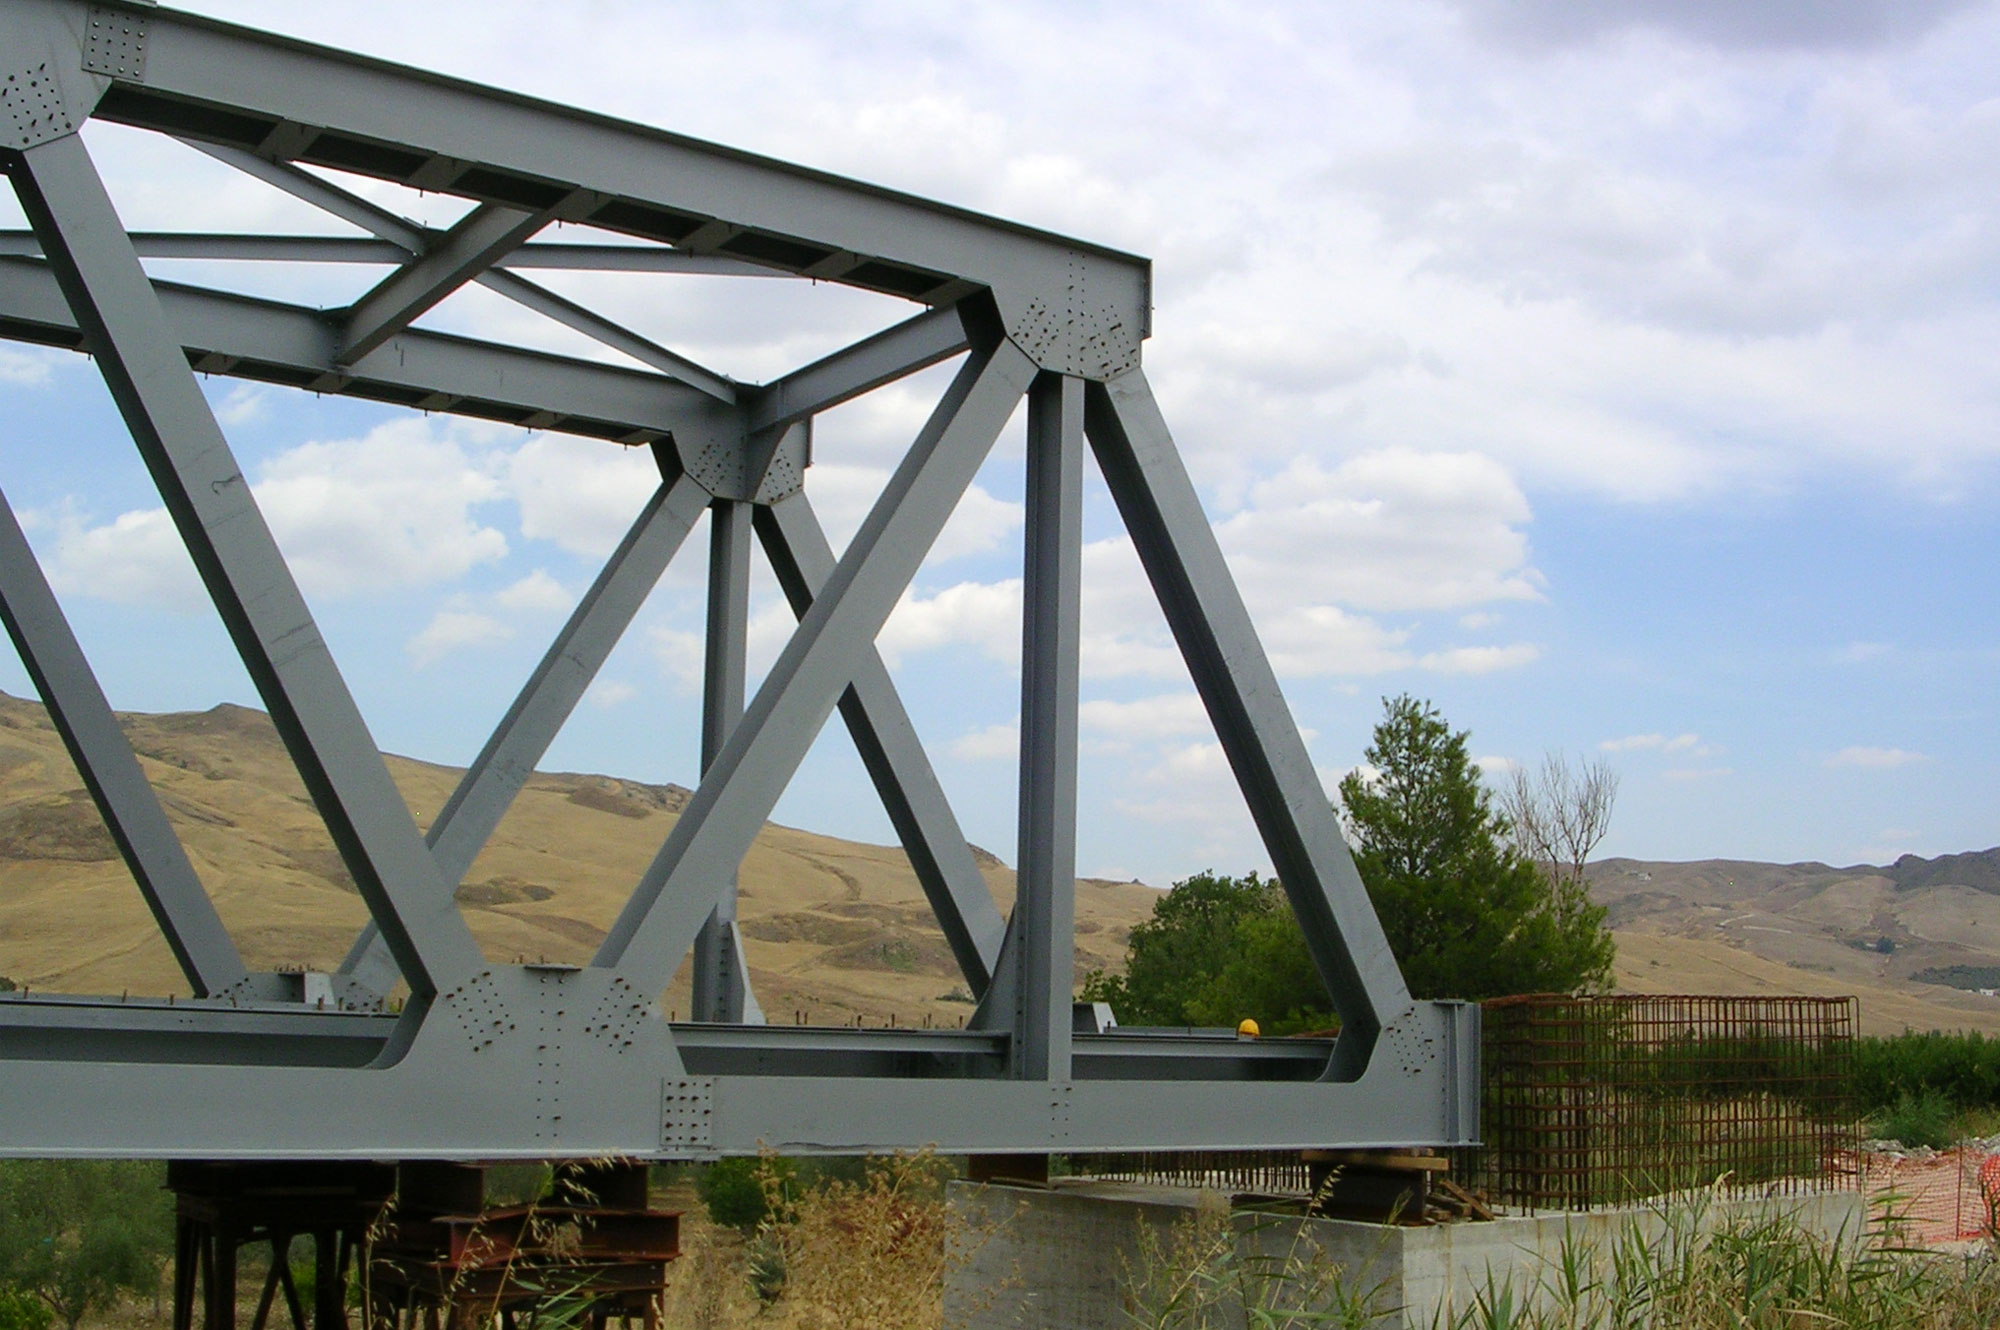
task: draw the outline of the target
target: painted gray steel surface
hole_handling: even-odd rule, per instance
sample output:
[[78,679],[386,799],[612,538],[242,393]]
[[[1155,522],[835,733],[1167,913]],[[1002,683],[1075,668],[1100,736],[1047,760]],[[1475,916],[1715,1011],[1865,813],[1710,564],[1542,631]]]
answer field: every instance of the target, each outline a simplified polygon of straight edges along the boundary
[[[1459,1144],[1477,1136],[1477,1008],[1411,1000],[1142,369],[1151,265],[1134,256],[649,129],[145,5],[0,0],[0,159],[33,228],[0,237],[0,335],[86,351],[95,357],[146,466],[372,918],[316,1004],[300,976],[248,974],[137,764],[12,515],[0,508],[0,613],[197,998],[173,1001],[0,997],[0,1153],[252,1157],[705,1156],[767,1147],[837,1151],[934,1145],[964,1151]],[[662,480],[428,831],[419,835],[197,383],[201,371],[652,446]],[[1117,503],[1344,1022],[1339,1040],[1245,1041],[1218,1032],[1108,1030],[1072,1011],[1081,496],[1086,445]],[[453,896],[456,886],[704,510],[712,521],[702,781],[588,966],[495,965],[480,955]],[[735,872],[813,740],[839,711],[979,1007],[967,1031],[837,1030],[762,1026],[734,921]],[[1001,918],[874,640],[1023,398],[1028,402],[1018,900]],[[765,385],[738,383],[520,276],[538,267],[808,277],[902,296],[925,308],[906,321]],[[76,131],[93,116],[181,138],[361,229],[358,237],[127,234]],[[953,357],[957,373],[847,549],[835,557],[802,490],[815,414]],[[325,311],[149,279],[144,256],[251,262],[369,262],[392,270],[349,308]],[[632,359],[629,369],[425,330],[424,313],[475,281]],[[744,695],[747,585],[754,536],[800,623],[755,694]],[[469,200],[463,220],[441,231],[394,215],[304,166],[370,175]],[[692,952],[697,1023],[668,1024],[657,999]],[[622,232],[618,245],[533,240],[556,220]]]

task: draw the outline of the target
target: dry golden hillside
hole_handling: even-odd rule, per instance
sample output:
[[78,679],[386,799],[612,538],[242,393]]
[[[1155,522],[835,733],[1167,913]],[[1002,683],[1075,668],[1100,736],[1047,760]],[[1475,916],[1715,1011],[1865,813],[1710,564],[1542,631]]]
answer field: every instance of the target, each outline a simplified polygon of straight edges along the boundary
[[[1859,994],[1865,1029],[2000,1028],[2000,1001],[1911,980],[1908,969],[1949,937],[1957,960],[1988,911],[2000,938],[2000,896],[1925,882],[1901,890],[1866,871],[1762,865],[1665,865],[1610,861],[1592,884],[1618,924],[1618,985],[1639,992]],[[123,716],[125,728],[218,909],[253,969],[336,965],[367,915],[266,716],[227,705],[204,713]],[[846,841],[769,824],[742,866],[739,909],[754,987],[771,1018],[956,1023],[970,1011],[957,972],[901,849]],[[157,994],[186,990],[40,703],[0,696],[0,973],[41,990]],[[493,959],[587,960],[683,807],[688,791],[593,775],[536,774],[469,874],[459,894],[475,934]],[[1148,916],[1158,892],[1139,883],[1078,883],[1077,967],[1120,967],[1131,926]],[[461,775],[457,769],[391,756],[390,769],[422,826]],[[1012,870],[983,853],[980,863],[1003,911],[1012,903]],[[1884,929],[1902,941],[1890,956],[1851,944]],[[686,1009],[685,975],[667,995],[668,1008]]]
[[[203,713],[122,716],[128,734],[219,911],[252,968],[329,967],[338,962],[367,913],[265,714],[223,705]],[[824,1024],[852,1019],[957,1022],[968,1012],[955,966],[901,849],[848,842],[773,824],[767,827],[741,867],[740,916],[755,990],[773,1022],[802,1011]],[[43,990],[161,994],[187,991],[41,704],[0,696],[0,973]],[[465,879],[460,895],[473,931],[491,958],[586,961],[679,814],[687,791],[589,775],[537,774]],[[1077,887],[1079,969],[1121,965],[1129,928],[1149,913],[1157,893],[1144,885],[1084,880]],[[461,774],[455,769],[392,756],[391,771],[422,826],[444,801]],[[980,859],[1003,912],[1012,901],[1013,873],[989,854]],[[685,976],[666,1000],[686,1010]]]

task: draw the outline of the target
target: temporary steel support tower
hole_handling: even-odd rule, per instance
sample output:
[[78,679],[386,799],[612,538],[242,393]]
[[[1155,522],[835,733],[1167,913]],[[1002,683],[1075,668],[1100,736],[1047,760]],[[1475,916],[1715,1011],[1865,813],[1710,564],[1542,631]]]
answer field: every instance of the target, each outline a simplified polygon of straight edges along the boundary
[[[454,80],[140,4],[0,0],[0,158],[33,228],[0,237],[0,334],[93,355],[174,523],[373,919],[331,981],[335,1004],[301,1002],[297,976],[248,973],[141,770],[12,515],[0,504],[0,595],[6,625],[196,998],[174,1002],[35,996],[0,1001],[0,1153],[272,1157],[704,1156],[756,1150],[853,1151],[924,1145],[975,1152],[1467,1143],[1476,1133],[1477,1009],[1411,999],[1140,364],[1151,290],[1147,260],[867,185]],[[651,447],[662,480],[425,835],[400,796],[197,382],[215,373]],[[1132,538],[1343,1022],[1338,1040],[1264,1041],[1076,1024],[1071,1003],[1082,473],[1086,440]],[[475,946],[453,891],[700,514],[713,519],[701,783],[588,966],[494,965]],[[760,1023],[733,922],[736,868],[833,711],[851,732],[979,1008],[965,1031],[806,1029]],[[873,641],[1023,396],[1028,413],[1017,906],[1001,918]],[[889,293],[927,308],[906,321],[763,386],[732,381],[534,283],[524,272],[553,268],[788,275]],[[352,223],[356,238],[127,233],[77,132],[93,116],[179,139]],[[857,534],[836,558],[801,486],[815,414],[953,357],[961,366]],[[143,258],[389,263],[394,271],[350,307],[324,311],[148,278]],[[416,320],[473,281],[625,354],[632,369],[424,330]],[[755,695],[744,701],[745,579],[754,534],[800,623]],[[393,215],[305,164],[471,199],[465,218],[442,232]],[[668,1023],[657,998],[692,950],[697,1022]],[[536,243],[551,222],[586,223],[645,243]],[[410,997],[396,1013],[380,1000],[401,979]]]

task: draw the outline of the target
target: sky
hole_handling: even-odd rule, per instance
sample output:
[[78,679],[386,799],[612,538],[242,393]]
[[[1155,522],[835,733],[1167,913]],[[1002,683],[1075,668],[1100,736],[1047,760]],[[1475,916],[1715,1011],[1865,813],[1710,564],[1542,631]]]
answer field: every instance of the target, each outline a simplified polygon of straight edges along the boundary
[[[286,7],[208,0],[187,7],[846,174],[1152,257],[1156,306],[1145,364],[1328,788],[1359,762],[1387,695],[1431,699],[1493,776],[1552,751],[1611,764],[1622,783],[1603,855],[1879,863],[2000,843],[2000,644],[1992,572],[2000,547],[2000,4],[1945,0],[1416,0],[1397,3],[914,4],[450,3]],[[213,379],[208,393],[381,747],[438,762],[468,762],[655,481],[643,451]],[[254,701],[88,359],[0,342],[0,478],[117,707],[159,711]],[[1092,475],[1087,498],[1079,871],[1164,885],[1196,871],[1269,867],[1109,501]],[[1023,426],[1017,417],[879,640],[970,839],[1013,861]],[[741,380],[764,381],[911,312],[889,297],[766,278],[536,276]],[[697,530],[548,757],[547,767],[696,782],[704,532]],[[84,132],[128,227],[347,233],[341,225],[183,147],[113,125]],[[838,543],[851,533],[948,378],[946,366],[826,415],[806,486]],[[777,808],[779,821],[880,842],[893,834],[836,721]],[[337,308],[384,275],[363,267],[292,270],[157,261],[152,270]],[[475,289],[440,305],[425,325],[616,359]],[[761,567],[752,603],[752,675],[776,657],[790,616]],[[397,211],[443,225],[463,204],[344,179]],[[31,692],[11,657],[0,689]]]

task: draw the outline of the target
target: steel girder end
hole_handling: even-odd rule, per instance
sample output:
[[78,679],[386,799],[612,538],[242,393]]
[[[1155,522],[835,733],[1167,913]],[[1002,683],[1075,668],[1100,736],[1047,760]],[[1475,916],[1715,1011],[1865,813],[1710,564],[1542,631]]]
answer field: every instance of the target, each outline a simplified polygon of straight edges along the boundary
[[1467,1145],[1478,1139],[1479,1120],[1481,1009],[1477,1003],[1453,1000],[1416,1002],[1383,1026],[1374,1043],[1365,1073],[1371,1078],[1412,1086],[1411,1093],[1442,1105],[1444,1139]]
[[1080,254],[1072,254],[1067,275],[1034,291],[1002,291],[996,295],[1008,337],[1043,370],[1101,382],[1139,368],[1147,321],[1142,296],[1135,302],[1132,293],[1098,289],[1091,281],[1091,268]]

